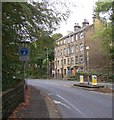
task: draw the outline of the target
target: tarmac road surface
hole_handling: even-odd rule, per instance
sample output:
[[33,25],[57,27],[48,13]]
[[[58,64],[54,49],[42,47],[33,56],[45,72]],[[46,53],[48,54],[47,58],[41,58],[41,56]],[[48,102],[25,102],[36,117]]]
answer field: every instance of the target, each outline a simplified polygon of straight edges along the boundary
[[74,82],[69,81],[59,80],[41,80],[35,79],[37,80],[29,79],[28,82],[28,84],[33,86],[38,89],[39,89],[45,93],[46,95],[50,97],[57,106],[58,111],[60,114],[62,119],[63,118],[112,118],[112,95],[110,94],[105,94],[92,91],[84,90],[76,87],[72,87],[73,83]]

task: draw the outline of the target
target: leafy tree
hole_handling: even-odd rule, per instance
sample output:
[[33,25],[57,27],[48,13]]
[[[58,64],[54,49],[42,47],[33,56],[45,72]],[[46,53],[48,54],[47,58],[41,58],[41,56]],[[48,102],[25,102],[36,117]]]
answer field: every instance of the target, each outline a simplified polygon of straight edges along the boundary
[[109,2],[99,2],[101,1],[96,2],[96,5],[94,11],[97,18],[98,18],[97,23],[95,27],[96,33],[95,32],[95,37],[99,39],[101,43],[101,50],[102,50],[104,55],[107,56],[107,63],[108,77],[109,79],[109,70],[111,70],[111,67],[110,69],[112,62],[112,56],[114,55],[113,48],[114,50],[113,44],[112,37],[113,39],[113,34],[112,29],[114,29],[114,27],[112,23],[113,23],[113,18],[114,20],[113,15],[114,17],[113,11],[113,7],[112,0],[107,1]]
[[[32,52],[31,56],[33,56],[33,59],[30,61],[34,61],[36,64],[36,59],[38,63],[40,58],[40,65],[43,61],[45,56],[43,54],[45,53],[41,50],[45,47],[51,47],[52,43],[51,45],[49,41],[49,36],[58,26],[61,20],[66,20],[69,15],[68,12],[65,14],[66,11],[62,13],[54,9],[53,10],[51,6],[48,2],[42,1],[41,1],[36,3],[34,2],[29,3],[25,2],[3,2],[2,5],[2,36],[3,40],[2,45],[3,43],[2,50],[3,54],[2,58],[3,62],[2,66],[3,68],[3,76],[2,80],[3,86],[3,90],[8,89],[6,88],[13,87],[16,83],[17,85],[17,81],[13,79],[14,75],[15,77],[17,76],[20,78],[24,77],[23,76],[23,63],[18,61],[18,50],[22,43],[20,43],[20,41],[27,40],[34,42],[30,45],[32,47],[31,54]],[[34,45],[35,41],[37,41],[41,42],[39,45],[39,43],[36,45],[38,49],[38,52],[40,52],[39,56],[37,57],[36,53],[35,53],[37,49],[36,49]],[[44,44],[42,43],[49,43],[48,45],[44,46],[43,47]],[[48,40],[46,42],[46,40],[48,36]],[[41,38],[41,40],[43,39],[43,42],[40,41]],[[41,37],[45,37],[45,40],[44,38]],[[39,66],[42,67],[42,65]]]
[[56,40],[60,38],[64,36],[60,33],[56,33],[52,35],[52,37],[55,41]]

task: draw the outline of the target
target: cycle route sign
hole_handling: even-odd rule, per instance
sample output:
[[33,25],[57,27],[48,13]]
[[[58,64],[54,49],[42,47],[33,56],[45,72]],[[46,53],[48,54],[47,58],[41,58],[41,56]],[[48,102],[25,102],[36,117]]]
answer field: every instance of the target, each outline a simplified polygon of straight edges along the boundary
[[19,60],[22,61],[29,61],[30,52],[29,48],[24,47],[20,47],[19,50]]

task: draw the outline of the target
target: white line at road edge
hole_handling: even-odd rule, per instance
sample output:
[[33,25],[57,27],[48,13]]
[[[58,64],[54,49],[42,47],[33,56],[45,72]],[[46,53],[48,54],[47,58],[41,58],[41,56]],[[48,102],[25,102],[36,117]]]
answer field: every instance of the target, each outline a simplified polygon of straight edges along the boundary
[[57,94],[55,95],[62,99],[66,102],[76,110],[86,118],[88,117],[77,108],[68,101],[61,96]]

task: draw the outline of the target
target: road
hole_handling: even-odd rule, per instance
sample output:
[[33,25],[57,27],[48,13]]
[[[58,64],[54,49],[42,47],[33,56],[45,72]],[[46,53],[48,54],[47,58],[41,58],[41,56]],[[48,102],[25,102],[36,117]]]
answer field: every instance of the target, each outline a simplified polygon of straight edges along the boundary
[[96,92],[85,90],[76,87],[72,87],[72,85],[76,82],[71,81],[61,80],[30,80],[29,78],[28,83],[29,84],[42,91],[47,95],[52,98],[52,99],[57,106],[57,108],[62,118],[112,118],[112,95],[110,94],[104,94]]

